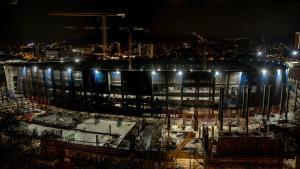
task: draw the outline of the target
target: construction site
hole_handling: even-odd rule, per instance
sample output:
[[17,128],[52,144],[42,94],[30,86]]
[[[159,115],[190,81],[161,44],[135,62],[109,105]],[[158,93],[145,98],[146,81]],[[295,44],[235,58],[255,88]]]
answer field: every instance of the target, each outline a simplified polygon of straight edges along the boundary
[[[1,106],[2,116],[9,114],[14,116],[19,123],[18,127],[12,128],[1,133],[1,141],[6,142],[26,136],[34,140],[23,149],[35,148],[35,153],[46,158],[41,161],[48,166],[55,166],[59,164],[81,166],[81,168],[120,168],[166,168],[197,168],[201,169],[230,168],[300,168],[297,152],[298,147],[299,103],[298,68],[290,69],[288,75],[282,75],[279,79],[283,80],[278,84],[278,74],[285,71],[274,69],[275,79],[272,72],[268,73],[268,77],[262,80],[267,83],[262,85],[247,73],[221,71],[215,72],[192,71],[156,70],[133,71],[129,72],[119,69],[108,70],[98,69],[82,76],[78,76],[78,72],[86,69],[73,67],[60,74],[60,80],[55,77],[57,68],[46,69],[50,64],[38,65],[33,67],[14,64],[5,65],[7,84],[7,89],[1,91]],[[144,77],[137,83],[132,77],[137,75]],[[95,80],[84,81],[85,75]],[[263,70],[257,76],[267,76]],[[99,72],[108,72],[103,77]],[[243,80],[243,75],[248,76],[248,80]],[[109,76],[104,81],[100,78]],[[59,95],[62,90],[65,96]]]

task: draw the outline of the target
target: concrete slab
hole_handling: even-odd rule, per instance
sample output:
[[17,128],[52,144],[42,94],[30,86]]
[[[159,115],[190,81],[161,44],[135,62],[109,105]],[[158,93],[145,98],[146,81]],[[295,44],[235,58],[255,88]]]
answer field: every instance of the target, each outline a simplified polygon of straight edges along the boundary
[[[77,126],[77,128],[69,130],[65,129],[60,129],[52,127],[49,127],[37,124],[30,124],[29,123],[28,128],[32,132],[35,128],[39,136],[40,135],[41,135],[44,130],[49,130],[62,131],[62,138],[59,138],[59,140],[67,141],[78,144],[81,144],[97,146],[108,146],[113,148],[117,148],[117,147],[121,142],[130,130],[134,127],[135,123],[136,122],[123,121],[121,126],[119,128],[117,125],[117,121],[107,119],[103,120],[100,120],[100,123],[96,124],[94,123],[94,119],[88,119],[82,123]],[[115,138],[114,138],[111,134],[115,134],[120,136]],[[111,131],[112,131],[110,135],[109,133],[109,125],[111,125]],[[96,141],[96,138],[98,134],[98,139],[99,141],[97,145]]]

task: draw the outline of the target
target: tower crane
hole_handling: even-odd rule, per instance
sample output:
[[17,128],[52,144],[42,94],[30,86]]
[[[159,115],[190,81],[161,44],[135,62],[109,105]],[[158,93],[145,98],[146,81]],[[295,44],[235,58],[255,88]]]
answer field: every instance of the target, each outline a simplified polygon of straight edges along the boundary
[[99,20],[101,17],[102,24],[100,28],[102,29],[101,36],[102,34],[102,40],[103,52],[103,56],[106,57],[107,55],[107,19],[109,17],[120,17],[125,18],[126,14],[124,13],[78,13],[60,12],[52,12],[47,15],[54,16],[62,16],[79,17],[97,17]]

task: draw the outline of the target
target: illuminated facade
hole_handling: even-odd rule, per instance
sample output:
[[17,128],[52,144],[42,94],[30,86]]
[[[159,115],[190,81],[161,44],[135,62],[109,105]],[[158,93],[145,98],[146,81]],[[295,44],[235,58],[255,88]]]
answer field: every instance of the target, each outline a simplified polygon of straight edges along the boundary
[[[241,63],[234,64],[232,61],[210,64],[208,70],[197,70],[197,65],[194,61],[190,63],[179,64],[174,63],[164,64],[158,62],[144,63],[134,63],[134,69],[130,71],[126,68],[126,63],[121,61],[100,61],[96,62],[86,61],[79,62],[81,63],[73,62],[62,63],[58,62],[27,63],[18,63],[5,65],[6,76],[14,77],[6,80],[11,81],[13,86],[7,87],[17,93],[24,93],[26,97],[45,97],[54,105],[76,110],[89,111],[94,111],[132,114],[151,115],[159,115],[164,114],[167,110],[175,112],[180,111],[193,112],[199,109],[207,109],[211,111],[218,108],[219,92],[219,87],[224,87],[225,91],[225,104],[231,106],[240,107],[241,103],[242,91],[241,86],[250,86],[250,106],[260,106],[262,101],[263,85],[270,85],[272,97],[271,104],[279,104],[280,91],[281,85],[285,85],[287,80],[287,73],[286,65],[282,63],[262,62],[255,61],[252,66]],[[227,65],[235,66],[236,69],[231,68]]]

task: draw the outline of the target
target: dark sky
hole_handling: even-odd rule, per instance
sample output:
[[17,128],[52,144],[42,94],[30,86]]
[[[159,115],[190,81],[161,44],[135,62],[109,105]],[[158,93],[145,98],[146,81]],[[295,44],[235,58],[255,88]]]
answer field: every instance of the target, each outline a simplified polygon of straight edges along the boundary
[[48,16],[47,14],[52,11],[92,12],[113,11],[125,10],[129,13],[126,21],[122,20],[111,19],[110,23],[122,24],[129,23],[146,27],[150,29],[153,35],[164,36],[183,35],[190,31],[196,31],[202,34],[214,37],[263,36],[273,33],[282,33],[300,31],[300,0],[18,0],[17,5],[8,4],[9,0],[0,0],[0,43],[35,40],[52,40],[76,38],[84,38],[95,35],[95,31],[85,31],[81,30],[73,31],[63,29],[64,26],[75,26],[82,27],[85,25],[95,25],[98,21],[94,18],[62,17]]

